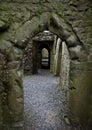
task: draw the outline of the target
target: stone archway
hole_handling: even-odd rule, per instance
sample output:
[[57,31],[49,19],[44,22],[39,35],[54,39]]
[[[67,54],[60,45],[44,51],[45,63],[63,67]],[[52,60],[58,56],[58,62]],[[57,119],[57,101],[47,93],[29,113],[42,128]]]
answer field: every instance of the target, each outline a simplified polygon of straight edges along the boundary
[[[73,109],[72,105],[75,105],[75,108],[79,103],[80,108],[79,106],[80,112],[84,107],[86,112],[87,102],[88,101],[86,101],[83,107],[80,105],[83,100],[84,99],[86,98],[84,96],[86,92],[85,90],[84,94],[81,98],[82,100],[76,101],[76,96],[80,96],[82,94],[80,93],[75,92],[75,96],[73,97],[73,91],[76,90],[77,89],[72,89],[79,86],[79,82],[81,85],[82,81],[81,80],[77,82],[77,78],[75,82],[76,74],[77,76],[76,70],[80,70],[81,73],[83,73],[82,69],[87,70],[89,66],[91,65],[85,61],[87,61],[87,56],[84,46],[77,36],[73,30],[72,26],[66,21],[62,18],[58,16],[59,15],[53,13],[51,14],[47,13],[43,13],[40,17],[34,17],[30,20],[24,23],[15,33],[14,38],[9,42],[4,40],[0,41],[1,45],[0,50],[3,55],[6,55],[6,59],[4,64],[6,67],[3,72],[4,79],[2,79],[2,82],[4,86],[4,88],[7,83],[7,88],[5,88],[4,93],[7,90],[5,98],[5,105],[6,105],[4,110],[5,116],[4,114],[5,123],[8,122],[11,124],[11,123],[18,122],[22,121],[23,109],[23,86],[22,82],[23,74],[22,58],[23,50],[27,45],[29,39],[36,35],[38,33],[48,28],[48,29],[62,39],[62,41],[65,41],[69,50],[71,59],[71,61],[70,65],[71,71],[70,77],[71,81],[68,90],[74,90],[71,92],[70,93],[70,99],[69,101],[71,105],[70,112],[71,115],[73,116],[76,123],[79,123],[81,119],[82,116],[79,115],[79,112],[75,111],[75,109]],[[85,87],[86,89],[88,82],[89,84],[89,90],[91,89],[90,82],[91,84],[90,75],[87,71],[88,79],[89,80],[85,81]],[[86,114],[87,117],[86,122],[90,119],[90,122],[92,121],[90,118],[91,118],[91,116],[89,116],[89,113],[83,112],[82,115],[85,114]],[[88,95],[89,91],[88,92],[86,96],[87,96],[89,103],[90,101],[90,96]],[[80,79],[85,78],[85,75],[81,75]],[[6,117],[6,113],[9,117],[7,119]],[[72,101],[72,97],[74,98],[74,101]],[[83,86],[81,87],[82,91],[84,88],[82,88]],[[77,119],[75,119],[75,115],[76,117]],[[84,122],[83,120],[82,124]],[[45,22],[44,20],[45,17]],[[90,105],[89,108],[90,110]]]

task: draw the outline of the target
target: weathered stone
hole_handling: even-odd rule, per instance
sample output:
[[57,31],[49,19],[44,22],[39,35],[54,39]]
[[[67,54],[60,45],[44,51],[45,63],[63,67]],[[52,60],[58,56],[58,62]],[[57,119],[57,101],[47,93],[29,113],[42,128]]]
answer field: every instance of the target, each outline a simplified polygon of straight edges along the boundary
[[[81,45],[82,42],[87,50],[88,56],[88,61],[92,62],[92,55],[91,51],[92,41],[92,2],[88,0],[78,0],[80,1],[72,0],[48,0],[44,1],[38,0],[25,0],[27,1],[21,0],[0,0],[0,32],[0,39],[6,39],[4,40],[0,40],[0,54],[2,51],[5,56],[6,60],[10,62],[8,64],[6,63],[7,66],[3,66],[3,70],[5,72],[7,68],[10,69],[17,67],[16,68],[15,70],[17,71],[19,66],[15,64],[16,60],[19,60],[18,61],[22,59],[22,54],[20,49],[18,50],[16,47],[12,48],[12,44],[17,47],[21,48],[25,48],[30,38],[32,37],[39,32],[45,29],[49,29],[52,32],[57,35],[64,40],[69,47],[75,46],[77,47],[71,48],[70,47],[70,52],[72,59],[79,57],[77,61],[86,61],[87,59],[86,60],[87,55],[85,51],[84,51],[79,47],[76,45]],[[77,92],[73,92],[77,90],[70,90],[73,91],[71,97],[71,102],[74,101],[71,106],[72,110],[70,114],[74,111],[74,118],[80,116],[84,118],[84,119],[80,121],[78,117],[78,123],[83,123],[85,119],[86,121],[84,122],[89,121],[91,125],[92,124],[92,120],[91,116],[92,114],[90,111],[90,119],[88,116],[89,110],[88,110],[86,105],[88,105],[88,109],[89,108],[90,100],[91,95],[92,95],[89,91],[89,89],[91,93],[91,81],[92,77],[90,72],[90,67],[87,63],[86,65],[77,65],[74,68],[76,73],[72,74],[74,75],[74,81],[73,79],[74,85],[75,86],[71,88],[76,88],[77,85],[78,90]],[[10,81],[8,74],[9,73],[4,73],[7,74],[1,77],[2,79],[4,78],[3,82],[8,80]],[[83,107],[79,104],[85,103],[81,101],[85,100],[86,101],[85,105],[83,104]],[[80,75],[77,75],[79,71],[76,67],[81,68],[80,69]],[[5,63],[5,61],[0,61],[0,64],[5,64]],[[85,116],[81,115],[83,114],[82,109],[84,107],[84,112]],[[18,85],[22,87],[22,83],[17,80],[20,85]],[[51,56],[54,57],[52,51],[51,49]],[[4,85],[7,87],[7,85],[6,81]],[[0,82],[0,86],[2,84],[1,80]],[[12,43],[8,42],[12,40]],[[22,69],[22,65],[20,61],[21,67]],[[69,78],[72,78],[71,74]],[[91,109],[92,104],[91,106],[90,104],[90,109]],[[1,69],[0,74],[1,74],[2,69]],[[78,110],[76,110],[79,105]],[[64,68],[66,65],[67,67],[66,62]],[[20,75],[20,72],[17,73]],[[52,60],[52,64],[53,58],[51,58]],[[2,65],[0,65],[0,67],[2,67]],[[10,114],[6,114],[7,116]],[[77,120],[75,120],[76,124]],[[8,111],[7,108],[6,111]],[[1,121],[3,117],[0,120]],[[80,95],[79,93],[80,90]],[[89,105],[87,102],[88,101]],[[14,115],[13,118],[15,117]],[[7,119],[8,121],[8,116]]]
[[61,41],[61,39],[59,37],[56,44],[56,53],[54,57],[54,75],[59,75],[60,73],[60,65],[61,59],[60,52],[61,54],[60,49],[61,45],[60,47]]
[[92,116],[91,113],[92,112],[90,108],[91,106],[91,96],[89,95],[92,95],[91,87],[92,83],[92,62],[83,62],[81,63],[73,62],[71,68],[72,66],[71,70],[70,79],[70,86],[76,89],[71,89],[70,92],[69,104],[70,110],[70,120],[73,122],[79,124],[77,123],[86,124],[84,123],[89,124],[91,123]]
[[62,88],[64,91],[68,91],[69,89],[69,78],[70,64],[70,60],[69,51],[68,50],[65,42],[62,42],[62,51],[61,60],[61,64],[60,77],[60,84]]
[[22,56],[23,52],[19,49],[15,47],[13,47],[13,46],[10,42],[3,40],[1,40],[0,43],[0,51],[4,53],[6,56],[8,61],[11,61],[18,60],[22,59]]
[[0,130],[2,130],[3,122],[3,116],[2,103],[2,99],[0,95]]
[[3,124],[3,119],[4,121],[3,116],[3,99],[4,91],[2,79],[3,77],[3,67],[5,63],[5,57],[1,52],[0,55],[0,130],[2,130]]
[[24,73],[27,74],[32,74],[33,72],[33,54],[32,41],[31,41],[26,48],[24,52],[23,58],[24,66]]
[[90,52],[88,56],[88,60],[91,61],[92,61],[92,48],[90,48]]
[[77,42],[76,44],[77,40],[77,39],[75,35],[71,35],[67,38],[68,46],[76,46]]
[[[4,121],[7,125],[7,123],[12,124],[12,122],[19,121],[23,119],[22,117],[23,115],[22,116],[23,110],[23,87],[22,89],[23,83],[22,85],[23,81],[22,80],[23,74],[22,70],[12,69],[9,68],[9,69],[6,74],[5,72],[5,74],[4,77],[5,75],[4,79],[5,78],[3,82],[4,82],[6,86],[4,86],[6,90],[5,91],[7,92],[6,101],[9,103],[4,105],[6,105],[4,109]],[[5,115],[8,114],[8,116]],[[6,84],[7,82],[7,86]]]
[[[0,130],[2,130],[3,122],[3,111],[2,98],[2,93],[3,93],[2,89],[3,85],[1,80],[1,76],[2,76],[0,72],[0,94],[1,92],[0,97]],[[1,72],[1,67],[0,70]]]
[[76,71],[77,70],[90,71],[92,70],[92,61],[86,62],[72,61],[71,62],[71,70]]
[[13,49],[8,53],[8,60],[11,61],[17,61],[18,59],[18,61],[22,59],[23,53],[24,52],[20,49],[16,47],[11,48]]
[[76,45],[78,46],[72,47],[69,48],[70,54],[71,59],[76,59],[74,60],[78,59],[82,59],[81,60],[87,59],[87,56],[86,51],[85,53],[82,47],[82,46]]
[[5,23],[4,21],[0,21],[0,31],[3,31],[8,28],[9,24]]
[[11,51],[12,45],[9,41],[8,41],[1,39],[0,42],[0,51],[7,54],[8,52],[9,54],[10,49]]
[[25,47],[27,43],[26,42],[28,38],[28,37],[32,37],[40,31],[44,30],[43,29],[43,26],[39,18],[38,17],[34,17],[31,21],[27,21],[16,33],[15,38],[17,41],[17,45],[21,47]]
[[21,66],[21,62],[19,61],[11,61],[13,62],[8,62],[7,64],[7,68],[10,69],[16,69],[16,70],[20,68]]
[[23,110],[23,94],[22,90],[17,84],[16,82],[13,87],[12,89],[11,87],[11,93],[9,93],[8,98],[8,100],[9,104],[8,104],[11,111],[15,113],[16,113],[17,116],[21,114],[22,111],[20,110]]
[[34,37],[33,38],[32,40],[37,41],[54,41],[54,37],[53,33],[50,32],[45,30],[45,31],[42,32],[38,34]]
[[2,67],[5,63],[5,57],[1,52],[0,55],[0,63],[1,67],[0,68],[2,68]]
[[[57,15],[53,13],[52,12],[51,17],[49,23],[49,30],[54,33],[57,33],[60,38],[65,39],[68,35],[70,35],[71,31],[71,30],[70,26],[66,23],[66,21]],[[68,33],[64,34],[64,30],[66,30],[66,29],[70,31],[70,33],[69,34]],[[67,34],[68,34],[67,36],[66,34]]]

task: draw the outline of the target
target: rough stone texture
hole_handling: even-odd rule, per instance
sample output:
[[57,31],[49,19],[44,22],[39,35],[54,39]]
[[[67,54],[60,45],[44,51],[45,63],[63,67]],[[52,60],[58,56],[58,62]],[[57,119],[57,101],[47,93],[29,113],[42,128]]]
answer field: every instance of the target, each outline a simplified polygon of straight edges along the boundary
[[44,32],[39,33],[34,37],[33,38],[34,41],[54,41],[54,37],[53,33],[52,33],[47,30],[42,31]]
[[[20,13],[18,12],[20,10],[18,9],[20,7],[20,5],[17,4],[17,3],[13,3],[16,4],[17,6],[16,6],[17,8],[16,8],[16,13],[14,13],[14,10],[15,8],[13,7],[13,4],[9,3],[7,4],[7,2],[6,3],[4,2],[4,5],[3,6],[1,6],[1,9],[2,9],[3,13],[1,16],[5,14],[4,18],[7,19],[8,16],[12,16],[10,18],[12,18],[14,20],[16,19],[16,22],[18,25],[19,23],[17,23],[17,21],[20,21],[21,19],[23,20],[22,22],[23,22],[28,19],[30,16],[32,17],[33,15],[41,13],[48,10],[48,13],[49,11],[53,10],[54,12],[57,12],[59,15],[65,15],[65,18],[67,18],[69,21],[71,23],[74,29],[77,32],[77,35],[80,37],[81,40],[83,41],[84,44],[86,44],[86,43],[91,43],[91,28],[92,28],[92,25],[91,25],[91,9],[90,8],[91,8],[91,4],[89,0],[86,1],[85,0],[82,0],[82,1],[73,1],[71,0],[69,1],[67,0],[66,2],[62,0],[62,1],[56,1],[55,2],[53,1],[53,6],[51,1],[47,2],[46,1],[44,2],[43,1],[39,3],[39,1],[38,2],[39,4],[38,5],[34,2],[35,4],[32,4],[33,3],[32,1],[29,1],[30,2],[30,5],[27,5],[27,8],[25,8],[26,7],[26,4],[24,5],[23,4],[21,5],[21,12]],[[25,13],[28,14],[28,15],[27,14],[25,18],[23,17],[25,15]],[[7,10],[9,13],[7,13],[4,10]],[[3,8],[3,6],[5,7],[4,10],[2,9]],[[33,11],[30,13],[30,10]],[[31,7],[29,7],[31,5]],[[10,6],[11,8],[9,8]],[[41,6],[42,8],[40,8]],[[10,12],[8,10],[10,10]],[[63,13],[63,11],[65,12]],[[22,16],[23,18],[21,18]],[[20,22],[20,24],[22,23]],[[62,5],[63,5],[63,8]],[[25,2],[27,2],[25,1]],[[64,4],[64,3],[66,3]],[[58,5],[60,5],[58,6]],[[82,5],[80,6],[80,5]],[[29,14],[31,14],[29,15]],[[3,0],[2,0],[3,1]],[[22,1],[22,0],[21,1]],[[24,7],[24,8],[23,7]],[[29,9],[29,10],[28,9]],[[37,11],[38,11],[38,12]],[[36,13],[37,12],[37,13]],[[80,19],[80,20],[79,19]],[[14,23],[15,24],[15,23]],[[80,35],[81,34],[81,35]],[[86,35],[87,34],[87,35]],[[88,42],[87,42],[88,41]]]
[[69,89],[69,78],[70,64],[70,58],[68,49],[65,42],[62,42],[62,49],[61,62],[61,66],[60,79],[60,83],[63,90],[68,91]]
[[24,74],[31,74],[32,76],[33,72],[33,54],[32,41],[30,42],[29,43],[24,52],[23,60],[24,62]]
[[61,40],[62,39],[58,38],[56,44],[56,46],[54,58],[54,75],[59,75],[60,74],[61,64],[61,55],[62,49],[61,51],[61,47],[60,43],[61,45]]
[[70,106],[69,106],[71,113],[70,111],[70,116],[72,121],[77,123],[78,124],[80,123],[84,125],[87,124],[88,126],[88,124],[92,125],[91,122],[91,105],[92,101],[91,103],[92,97],[91,99],[92,91],[91,89],[92,85],[92,62],[86,62],[88,63],[82,62],[83,63],[78,62],[74,63],[74,61],[71,66],[70,81]]
[[0,94],[1,92],[0,97],[0,130],[2,130],[3,120],[3,100],[5,96],[6,95],[2,95],[4,94],[3,90],[4,92],[3,88],[2,79],[3,74],[2,70],[5,63],[5,57],[1,52],[0,55]]
[[[9,77],[7,73],[7,69],[9,72],[16,71],[16,76],[18,71],[18,74],[21,67],[22,69],[22,64],[19,59],[22,59],[21,53],[21,49],[26,47],[30,38],[31,38],[38,33],[43,30],[48,29],[59,37],[66,42],[69,48],[71,57],[73,53],[76,56],[72,58],[76,63],[76,60],[80,62],[79,64],[81,65],[81,62],[85,62],[85,63],[87,67],[91,68],[86,62],[91,62],[92,60],[92,2],[89,0],[78,0],[80,1],[72,0],[48,0],[44,1],[38,0],[29,0],[25,1],[19,0],[0,0],[0,52],[4,54],[7,60],[6,67],[6,68],[2,69],[4,72],[4,78],[3,85],[1,81],[0,85],[4,88],[6,96],[7,97],[8,97],[6,89],[7,84],[6,80],[7,81],[8,79],[10,83]],[[12,92],[14,92],[14,94],[17,94],[16,89],[15,91],[16,78],[12,77],[13,81],[14,81],[12,85],[8,85],[12,87],[8,88],[12,88],[10,92],[12,97]],[[80,86],[82,87],[85,86],[85,88],[90,85],[91,79],[89,78],[88,79],[89,80],[85,80],[87,85]],[[89,91],[83,91],[84,96],[85,94],[92,96],[91,92],[89,95],[90,88],[89,90],[90,87],[88,87]],[[18,87],[18,91],[22,84],[19,80],[17,83]],[[81,85],[83,81],[79,82],[82,76],[83,77],[84,80],[86,78],[82,74],[80,78],[78,81]],[[77,46],[78,46],[82,47],[82,51],[80,54],[79,48],[77,51]],[[9,102],[11,109],[13,105],[9,97]],[[13,116],[13,118],[16,118],[20,120],[20,116],[15,114],[17,116]],[[75,97],[79,97],[81,93],[75,93]],[[92,123],[92,115],[90,114],[89,119],[90,119],[90,123]],[[8,98],[6,98],[5,98],[5,103],[3,104],[7,104]],[[13,114],[16,113],[17,108],[13,108],[14,112]],[[81,73],[85,75],[84,72],[81,66]],[[88,70],[86,74],[90,77],[90,74]],[[74,83],[74,89],[75,87],[80,85]],[[90,109],[89,113],[91,113],[91,104],[88,109]],[[6,107],[4,107],[7,112],[7,106],[8,105],[5,105]],[[85,113],[84,113],[86,117],[89,114]],[[86,102],[85,107],[89,104]],[[77,102],[75,102],[75,106],[77,106]],[[16,62],[17,57],[19,62]],[[79,103],[81,99],[81,96],[78,102]],[[86,71],[86,67],[84,67],[85,72]],[[88,102],[90,102],[90,100],[88,97]],[[87,123],[88,122],[88,118],[86,118]],[[76,77],[76,75],[74,80],[75,82]],[[11,69],[7,67],[9,67],[10,65]],[[77,68],[76,70],[75,68],[76,72],[77,74]],[[8,113],[7,115],[12,115]],[[87,96],[84,97],[87,99]],[[84,98],[82,98],[83,100],[84,102]],[[77,111],[75,110],[73,109],[73,111]],[[76,47],[74,48],[71,47]],[[15,55],[18,54],[17,56]],[[10,63],[7,62],[12,62]]]
[[57,37],[55,34],[54,39],[53,46],[51,50],[51,61],[50,68],[51,68],[50,72],[54,74],[54,70],[55,66],[54,61],[56,50]]
[[0,72],[2,73],[0,79],[2,79],[0,83],[2,83],[1,89],[4,90],[0,93],[2,93],[0,97],[0,99],[2,95],[2,101],[4,102],[0,102],[2,104],[1,108],[2,106],[2,111],[0,112],[3,112],[3,117],[0,118],[3,119],[3,127],[7,127],[7,128],[4,129],[8,129],[8,127],[6,124],[12,124],[12,122],[19,120],[17,121],[22,120],[23,106],[23,99],[22,76],[23,75],[21,69],[21,62],[19,61],[21,57],[22,53],[20,50],[15,47],[13,47],[11,43],[7,41],[3,40],[1,40],[0,43],[0,51],[3,53],[4,57],[2,62],[2,56],[1,58],[1,62],[0,67],[2,64],[2,67]]

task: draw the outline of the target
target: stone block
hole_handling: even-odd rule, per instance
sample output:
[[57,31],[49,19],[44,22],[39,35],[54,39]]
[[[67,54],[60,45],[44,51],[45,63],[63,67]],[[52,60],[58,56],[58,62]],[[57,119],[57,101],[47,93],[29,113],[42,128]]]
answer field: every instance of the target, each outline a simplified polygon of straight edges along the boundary
[[8,61],[17,61],[22,60],[23,52],[22,50],[16,47],[13,47],[9,52],[7,55],[8,55]]
[[13,62],[8,62],[7,64],[7,68],[10,69],[17,69],[15,70],[20,69],[21,64],[20,61],[11,61]]
[[23,92],[23,87],[22,89],[23,85],[23,80],[22,82],[23,74],[23,73],[20,69],[19,71],[15,69],[10,69],[12,70],[8,70],[7,80],[6,77],[4,82],[8,84],[4,84],[6,85],[5,88],[7,88],[7,98],[6,96],[7,104],[6,103],[7,110],[6,107],[4,112],[9,114],[8,115],[7,117],[4,113],[4,121],[7,123],[11,123],[12,125],[12,122],[18,121],[22,120],[23,116],[23,110],[24,106],[23,103],[24,105]]
[[12,45],[9,41],[8,41],[1,39],[0,40],[0,51],[4,53],[9,53],[10,49],[11,51]]
[[83,60],[87,59],[87,56],[86,51],[84,51],[82,46],[78,45],[74,47],[71,47],[69,48],[70,54],[71,59],[76,59],[74,60],[78,59]]
[[[91,99],[92,101],[91,97],[92,93],[92,62],[85,62],[83,63],[73,63],[72,66],[70,76],[70,87],[69,102],[69,106],[70,110],[69,117],[72,123],[86,125],[84,124],[88,125],[91,125],[92,123],[92,116],[91,112],[92,112],[91,108],[92,104]],[[89,121],[90,119],[90,123]]]
[[5,22],[0,20],[0,31],[2,31],[6,30],[9,26],[9,24]]
[[68,46],[76,46],[76,44],[77,40],[75,35],[71,35],[67,38]]

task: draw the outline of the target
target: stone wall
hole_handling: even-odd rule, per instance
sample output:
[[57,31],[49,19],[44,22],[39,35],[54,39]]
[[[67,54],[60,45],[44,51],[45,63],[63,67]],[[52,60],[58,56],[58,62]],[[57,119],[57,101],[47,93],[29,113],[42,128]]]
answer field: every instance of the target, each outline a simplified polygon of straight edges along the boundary
[[29,43],[24,52],[23,60],[24,62],[24,74],[28,75],[32,75],[33,73],[33,54],[32,41],[30,42]]
[[70,117],[74,124],[76,122],[78,124],[80,123],[84,125],[86,129],[86,125],[91,125],[91,115],[92,109],[91,111],[92,105],[92,77],[92,69],[91,71],[92,63],[90,62],[81,62],[83,63],[75,62],[71,62],[71,66],[70,79],[70,87],[69,102],[70,114],[69,112]]
[[3,95],[4,97],[3,93],[4,95],[3,82],[2,84],[3,79],[2,81],[3,74],[2,70],[5,63],[5,56],[0,53],[0,130],[2,130],[3,120],[3,97],[4,99]]
[[[3,111],[4,117],[2,117],[2,103],[0,103],[1,115],[0,121],[2,125],[3,118],[11,121],[10,122],[22,120],[23,104],[23,97],[22,78],[22,74],[23,68],[21,60],[22,60],[22,53],[27,45],[30,38],[47,28],[51,31],[56,34],[63,40],[65,40],[67,45],[69,49],[71,60],[73,60],[73,64],[71,61],[71,71],[70,76],[72,84],[70,82],[71,88],[78,88],[78,89],[71,89],[70,96],[70,103],[72,107],[70,109],[70,113],[71,113],[75,122],[79,123],[83,123],[88,122],[86,123],[92,124],[92,112],[91,108],[92,104],[91,100],[92,94],[91,86],[92,86],[91,80],[92,74],[91,76],[92,66],[92,2],[89,0],[78,0],[80,1],[72,0],[35,0],[30,0],[24,1],[20,0],[0,0],[0,53],[5,55],[6,59],[6,68],[0,67],[3,72],[4,76],[4,81],[0,83],[4,90],[6,95],[6,100]],[[85,112],[81,115],[76,109],[79,103],[79,108],[81,112],[84,108]],[[80,122],[83,117],[84,113],[86,121]],[[85,99],[85,103],[81,109],[81,104]],[[80,78],[78,80],[79,72],[81,72]],[[83,94],[79,93],[79,89],[83,92]],[[7,119],[5,115],[10,115]],[[0,79],[2,79],[2,75],[0,75]],[[82,86],[83,79],[85,81]],[[7,92],[7,88],[10,90]],[[88,107],[88,101],[90,105]],[[73,117],[78,117],[76,119]],[[86,89],[84,92],[84,88]],[[8,84],[7,82],[8,79]],[[11,82],[12,79],[12,84]],[[89,109],[89,114],[88,112]],[[73,87],[72,86],[73,83]]]

